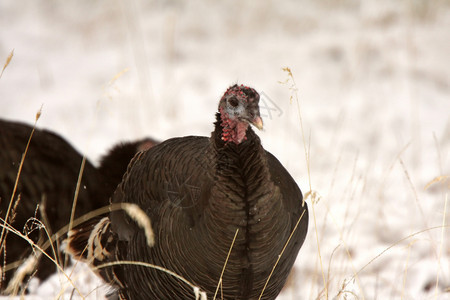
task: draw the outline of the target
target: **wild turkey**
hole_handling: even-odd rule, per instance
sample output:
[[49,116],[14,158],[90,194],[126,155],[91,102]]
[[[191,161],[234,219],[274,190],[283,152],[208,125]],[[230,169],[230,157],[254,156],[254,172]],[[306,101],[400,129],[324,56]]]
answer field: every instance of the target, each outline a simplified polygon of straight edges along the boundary
[[[24,162],[14,200],[10,214],[7,222],[22,233],[24,229],[24,225],[33,226],[29,219],[35,217],[45,223],[50,233],[54,233],[69,223],[74,196],[82,160],[82,156],[69,144],[61,137],[50,131],[36,129],[32,137]],[[109,198],[122,178],[119,173],[123,175],[130,160],[141,148],[146,149],[157,142],[149,139],[140,141],[120,144],[113,148],[101,161],[100,172],[86,159],[76,207],[75,218],[92,210],[109,205]],[[0,120],[0,144],[2,148],[0,152],[0,217],[4,220],[9,205],[21,159],[32,130],[31,126],[22,123]],[[5,247],[1,253],[2,267],[14,262],[22,262],[33,252],[30,244],[16,235],[5,231],[6,237],[3,244]],[[56,270],[55,264],[48,259],[41,256],[37,269],[36,276],[42,280],[46,278]],[[1,290],[6,293],[15,292],[11,285],[6,292],[5,290],[19,264],[4,272],[5,276],[1,282]],[[28,236],[35,242],[49,240],[43,230],[36,229]],[[41,214],[38,204],[44,208],[46,217]],[[55,257],[50,247],[47,252],[50,256]]]
[[[149,216],[154,235],[154,245],[150,248],[144,230],[122,211],[114,211],[97,223],[92,222],[69,232],[68,250],[77,258],[99,267],[97,271],[102,278],[117,290],[111,296],[129,300],[142,299],[196,299],[195,292],[188,284],[160,270],[143,266],[116,263],[122,261],[139,261],[163,267],[181,276],[198,287],[211,299],[216,292],[224,265],[226,264],[217,299],[258,299],[271,272],[291,233],[292,237],[274,270],[261,299],[275,299],[283,286],[306,236],[308,224],[308,213],[299,188],[287,171],[273,155],[263,149],[259,138],[248,124],[262,128],[259,107],[259,94],[252,88],[241,85],[232,85],[225,93],[220,101],[214,129],[210,138],[191,136],[170,139],[136,156],[132,161],[124,178],[112,197],[112,203],[135,203]],[[113,267],[100,265],[116,261]]]

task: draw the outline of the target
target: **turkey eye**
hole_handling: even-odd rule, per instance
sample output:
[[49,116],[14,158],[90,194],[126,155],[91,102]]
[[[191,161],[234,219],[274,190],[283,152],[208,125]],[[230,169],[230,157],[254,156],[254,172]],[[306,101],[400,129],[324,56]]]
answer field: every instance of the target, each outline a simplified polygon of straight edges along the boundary
[[238,105],[238,101],[236,97],[231,97],[228,101],[229,104],[233,107],[237,107]]

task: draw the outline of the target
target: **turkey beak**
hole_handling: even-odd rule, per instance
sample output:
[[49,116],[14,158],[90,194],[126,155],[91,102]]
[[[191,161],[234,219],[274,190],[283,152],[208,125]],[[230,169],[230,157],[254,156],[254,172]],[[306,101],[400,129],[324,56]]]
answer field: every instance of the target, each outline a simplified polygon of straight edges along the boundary
[[263,128],[263,122],[261,117],[260,116],[256,116],[251,122],[254,126],[260,130],[264,129]]

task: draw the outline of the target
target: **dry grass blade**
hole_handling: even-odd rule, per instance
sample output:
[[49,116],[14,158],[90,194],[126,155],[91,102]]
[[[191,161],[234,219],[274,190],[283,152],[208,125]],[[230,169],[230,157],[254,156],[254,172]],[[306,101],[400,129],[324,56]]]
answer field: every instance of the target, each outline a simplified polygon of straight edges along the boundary
[[[327,279],[327,283],[331,282],[331,269],[333,258],[335,253],[341,245],[342,244],[338,244],[333,250],[330,256],[328,267]],[[325,291],[325,290],[326,289],[322,290]]]
[[[18,184],[23,166],[25,159],[27,153],[29,148],[30,143],[36,127],[37,122],[41,114],[42,106],[41,108],[36,115],[36,119],[33,128],[31,132],[25,149],[20,162],[19,167],[14,185],[13,191],[10,200],[6,213],[4,220],[4,224],[2,225],[6,225],[7,220],[8,221],[15,195],[17,190]],[[2,252],[4,248],[5,244],[5,226],[2,226],[2,229],[0,237],[0,252]]]
[[[349,260],[352,271],[354,275],[354,279],[347,281],[350,282],[355,282],[358,286],[361,293],[360,298],[365,299],[363,286],[361,284],[359,276],[356,273],[356,269],[354,266],[353,257],[345,237],[344,227],[347,219],[349,215],[349,207],[346,208],[343,218],[339,218],[339,221],[335,217],[327,203],[325,201],[325,206],[327,210],[327,216],[331,217],[334,225],[339,234],[340,241]],[[344,202],[345,197],[344,195],[347,194],[351,195],[352,185],[356,180],[356,167],[358,159],[358,155],[356,155],[352,169],[352,172],[348,183],[344,190],[347,191],[343,195],[342,199],[339,201]],[[349,293],[349,291],[345,290],[346,285],[344,281],[342,288],[334,298],[336,298],[341,295]],[[325,286],[321,292],[321,294],[325,294],[325,298],[329,298],[327,294],[329,291],[330,282],[327,281],[327,286]],[[316,203],[318,202],[313,200],[318,196],[312,194],[312,202]],[[342,219],[343,224],[339,225],[339,222]],[[328,274],[327,279],[329,281],[330,277]],[[306,196],[309,196],[307,192]]]
[[174,272],[160,266],[148,263],[136,261],[117,261],[115,262],[111,262],[99,265],[93,268],[94,270],[97,269],[119,265],[133,265],[146,267],[155,269],[163,272],[169,275],[174,277],[188,285],[193,289],[194,294],[198,300],[199,295],[201,300],[206,300],[207,298],[206,293],[202,291],[200,291],[200,288],[189,281],[183,277],[179,275]]
[[149,217],[147,215],[138,205],[130,203],[118,203],[120,204],[124,204],[126,205],[120,207],[144,230],[148,246],[153,247],[155,243],[154,234],[153,229],[152,231],[151,221]]
[[[103,96],[111,100],[113,99],[113,97],[108,90],[111,88],[113,88],[119,92],[120,92],[117,86],[115,86],[116,81],[126,73],[129,71],[129,68],[125,68],[114,76],[107,84],[102,87],[103,92]],[[99,102],[97,103],[97,107],[100,103],[100,99]]]
[[25,235],[20,232],[7,223],[5,221],[4,223],[0,225],[3,229],[3,230],[8,231],[20,237],[26,241],[31,245],[33,249],[37,249],[40,253],[44,255],[54,263],[61,272],[67,279],[75,289],[81,297],[82,295],[81,293],[76,286],[70,278],[64,271],[62,267],[50,256],[47,254],[43,248],[36,244],[29,238]]
[[41,255],[35,255],[33,252],[20,266],[15,272],[13,276],[9,282],[7,287],[5,290],[5,294],[7,294],[11,296],[16,296],[20,289],[20,286],[22,283],[27,274],[32,274],[36,269],[40,256]]
[[291,86],[290,84],[289,89],[291,91],[290,102],[295,98],[299,119],[302,138],[304,149],[305,157],[307,165],[308,179],[310,191],[312,190],[310,170],[310,165],[309,152],[306,145],[307,145],[305,136],[304,131],[303,122],[298,94],[298,89],[291,70],[289,67],[284,67],[286,68],[282,68],[282,70],[288,73],[288,78],[283,82],[279,82],[285,84],[291,82]]
[[299,218],[287,241],[286,242],[281,252],[278,256],[278,258],[273,267],[271,272],[268,277],[264,286],[258,299],[259,300],[261,299],[270,280],[274,271],[278,264],[282,256],[292,237],[296,230],[306,211],[307,210],[303,210],[303,212]]
[[[413,182],[406,166],[401,157],[398,158],[398,159],[403,170],[408,183],[409,183],[411,190],[413,193],[415,201],[421,215],[425,228],[428,228],[428,222],[421,204],[420,201],[416,188],[414,186]],[[431,236],[430,234],[430,240],[433,240]]]
[[[129,214],[143,229],[147,238],[153,236],[153,232],[151,228],[150,221],[146,215],[147,221],[141,214],[145,214],[137,205],[126,203],[115,203],[88,213],[72,221],[72,227],[77,226],[90,219],[108,212],[118,210],[123,210]],[[46,242],[41,246],[36,244],[25,235],[24,235],[9,224],[3,220],[3,224],[0,224],[5,231],[8,231],[19,236],[27,241],[34,249],[38,249],[40,253],[44,255],[52,261],[57,267],[59,272],[68,280],[70,285],[72,285],[80,296],[84,298],[71,279],[71,275],[64,272],[63,267],[59,264],[57,260],[48,255],[45,251],[49,246],[53,247],[53,243],[69,231],[70,224],[66,225],[51,237],[44,225],[42,226],[47,234],[48,238]],[[2,269],[5,272],[18,267],[19,263],[15,262],[7,265]],[[203,292],[197,293],[201,297],[198,299],[203,299]],[[55,256],[56,258],[55,250],[53,250]],[[148,239],[148,243],[152,242]],[[10,289],[14,288],[12,285]]]
[[[137,214],[136,215],[136,211],[139,210],[145,214],[136,204],[126,203],[114,203],[107,206],[102,207],[85,214],[73,220],[72,224],[72,228],[73,228],[91,219],[104,214],[110,212],[118,210],[123,210],[128,213],[131,211],[132,213],[128,215],[139,224],[145,232],[146,238],[150,237],[154,235],[149,218],[145,215],[148,220],[143,220],[139,218],[135,218]],[[53,241],[59,239],[65,234],[69,232],[69,225],[66,225],[59,230],[53,235],[51,239],[44,243],[42,247],[44,250],[48,248]],[[147,240],[148,243],[151,243],[151,240]]]
[[[86,156],[83,156],[82,162],[80,168],[79,175],[77,181],[76,188],[72,205],[71,215],[70,218],[68,231],[70,231],[73,227],[73,221],[74,219],[77,202],[78,197],[81,184],[81,182],[84,170],[86,160]],[[68,259],[68,255],[66,252],[65,259],[65,265],[67,265]]]
[[[132,206],[135,204],[121,203],[116,203],[109,206],[103,207],[90,212],[80,217],[73,220],[73,228],[93,218],[111,211],[120,210],[130,210],[128,206]],[[47,239],[47,241],[40,246],[35,245],[31,240],[32,245],[41,251],[46,251],[47,248],[51,246],[53,247],[54,242],[59,239],[69,231],[69,225],[66,225],[57,232]],[[4,224],[0,224],[3,228],[25,239],[30,243],[29,239],[22,234],[14,228],[9,224],[0,219]],[[10,263],[2,268],[2,271],[6,272],[13,269],[17,268],[23,261],[18,261]],[[49,257],[47,253],[43,253],[48,257],[57,265],[58,271],[62,271],[62,268],[55,259]],[[148,232],[149,228],[142,228]],[[146,232],[146,236],[153,234]],[[70,277],[64,273],[62,274],[66,277]],[[136,208],[132,208],[131,210],[136,210]]]
[[7,58],[5,63],[0,74],[0,78],[1,78],[4,72],[4,71],[7,67],[11,61],[13,57],[14,53],[14,49],[13,49]]
[[224,264],[220,277],[219,282],[216,289],[213,299],[215,300],[220,286],[221,288],[222,286],[222,281],[224,272],[226,268],[227,262],[228,264],[229,257],[231,253],[233,247],[239,231],[239,227],[236,231],[235,235],[233,239]]
[[79,172],[79,176],[77,182],[74,198],[73,203],[70,220],[70,223],[72,223],[74,217],[76,206],[79,193],[81,182],[84,170],[86,161],[86,156],[83,156],[83,157]]
[[[448,195],[447,193],[445,199],[444,204],[444,208],[442,224],[441,239],[441,244],[439,249],[438,260],[438,266],[441,266],[441,259],[444,246],[445,238],[445,230],[448,225],[446,227],[447,209],[448,199]],[[439,279],[439,272],[440,268],[438,268],[438,271],[436,275],[435,294],[435,295],[436,300],[438,295]]]
[[443,185],[450,177],[450,176],[446,175],[441,175],[443,176],[438,176],[436,177],[431,181],[424,187],[424,190],[426,190],[432,186],[433,184],[437,183],[442,182]]
[[[302,138],[304,149],[307,168],[309,187],[309,192],[312,193],[312,188],[310,168],[310,155],[306,145],[306,141],[304,132],[302,116],[300,107],[300,103],[298,95],[298,89],[294,77],[290,68],[286,67],[281,69],[287,73],[288,77],[285,81],[279,83],[286,84],[290,83],[289,89],[291,92],[290,101],[292,102],[295,97],[299,119]],[[315,234],[318,253],[320,264],[322,278],[324,286],[326,290],[326,297],[328,300],[328,284],[327,284],[323,265],[319,239],[317,223],[315,209],[315,204],[313,200],[312,205],[312,209],[314,222]],[[302,200],[305,201],[305,199]]]
[[52,235],[52,232],[49,220],[47,214],[46,203],[47,205],[46,197],[44,194],[41,198],[41,203],[40,201],[39,209],[41,217],[43,224],[43,228],[44,228],[47,235],[48,239],[51,243],[50,244],[52,252],[53,256],[54,255],[56,263],[60,263],[61,259],[61,258],[58,254],[59,245],[58,240],[55,240],[55,246],[51,239]]
[[407,257],[405,265],[404,274],[402,283],[401,298],[402,299],[404,299],[405,292],[406,286],[406,281],[408,270],[409,263],[411,252],[412,245],[417,241],[413,241],[408,244],[408,250]]
[[[2,240],[0,249],[0,253],[3,253],[3,261],[1,262],[0,273],[0,282],[3,282],[5,278],[5,274],[6,270],[4,268],[6,264],[7,253],[6,244],[6,239],[8,235],[8,231],[6,231],[4,235],[4,240]],[[11,210],[10,215],[8,219],[2,220],[4,224],[13,224],[14,220],[15,220],[16,212],[18,206],[21,200],[21,194],[18,194],[16,201],[15,200],[14,205]],[[0,197],[0,201],[2,200]]]
[[[35,272],[41,256],[41,252],[36,252],[32,246],[33,252],[26,258],[24,262],[21,262],[5,290],[6,294],[11,295],[16,295],[20,289],[20,287],[27,275],[31,275]],[[28,219],[25,225],[25,236],[29,237],[28,236],[32,231],[37,230],[43,229],[46,234],[48,239],[50,239],[50,233],[47,229],[44,223],[35,217],[33,217]],[[53,252],[55,259],[55,264],[59,265],[55,249],[53,247]],[[41,237],[37,243],[39,246],[41,239]],[[31,226],[27,225],[31,222]]]
[[408,239],[429,231],[437,229],[441,229],[448,228],[450,225],[446,225],[444,226],[438,226],[432,227],[416,232],[396,241],[373,258],[366,264],[361,268],[351,277],[349,281],[350,281],[356,278],[362,271],[376,260],[387,252],[394,247],[398,245]]

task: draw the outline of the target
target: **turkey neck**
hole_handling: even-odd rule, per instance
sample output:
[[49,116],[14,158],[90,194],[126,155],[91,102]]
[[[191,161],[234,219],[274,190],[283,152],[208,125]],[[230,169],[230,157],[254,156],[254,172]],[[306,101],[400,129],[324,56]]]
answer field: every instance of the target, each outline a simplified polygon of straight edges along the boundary
[[[223,197],[219,197],[221,203],[216,203],[221,207],[232,211],[244,211],[246,219],[250,220],[255,213],[252,208],[261,198],[265,191],[269,191],[273,188],[266,160],[265,151],[262,146],[259,138],[249,126],[246,132],[246,139],[239,144],[232,142],[226,142],[222,140],[222,127],[220,124],[220,113],[216,114],[215,130],[212,134],[213,147],[213,165],[211,168],[213,173],[216,190],[228,193]],[[239,226],[246,226],[239,221]],[[212,196],[212,200],[217,199]],[[225,199],[230,201],[223,201]]]
[[220,256],[225,257],[231,245],[235,232],[239,230],[238,234],[231,252],[230,261],[227,267],[228,271],[243,274],[239,280],[241,294],[240,299],[247,299],[246,292],[251,291],[256,283],[254,282],[255,272],[258,273],[254,266],[262,263],[263,256],[260,252],[260,246],[269,247],[273,241],[269,240],[265,241],[268,237],[273,240],[274,235],[270,231],[276,230],[273,225],[274,212],[281,211],[281,201],[276,201],[280,193],[273,194],[276,189],[271,181],[266,159],[266,155],[259,138],[249,126],[246,132],[246,139],[239,144],[232,142],[225,142],[221,139],[222,133],[220,114],[216,114],[217,120],[215,124],[215,131],[211,134],[212,153],[210,171],[213,178],[214,185],[211,191],[208,216],[205,216],[206,222],[211,221],[212,225],[206,227],[216,233],[211,235],[222,238],[214,241]]

